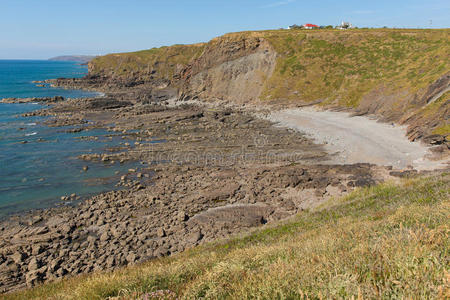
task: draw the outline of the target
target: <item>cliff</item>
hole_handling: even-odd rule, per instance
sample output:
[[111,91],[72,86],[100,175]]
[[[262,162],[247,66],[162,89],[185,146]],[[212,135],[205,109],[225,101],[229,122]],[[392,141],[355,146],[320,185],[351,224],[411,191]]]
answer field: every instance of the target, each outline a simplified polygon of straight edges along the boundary
[[289,105],[302,105],[314,103],[330,108],[349,109],[358,114],[376,114],[381,120],[409,125],[408,133],[411,140],[427,138],[430,143],[441,143],[450,136],[448,118],[450,114],[449,102],[450,70],[448,53],[450,53],[449,30],[370,29],[341,31],[335,30],[282,30],[233,33],[216,38],[205,44],[179,45],[130,53],[114,54],[96,58],[89,63],[90,78],[97,78],[116,86],[130,86],[147,85],[155,89],[170,87],[176,89],[180,98],[186,99],[197,98],[203,100],[223,100],[241,103],[255,102]]

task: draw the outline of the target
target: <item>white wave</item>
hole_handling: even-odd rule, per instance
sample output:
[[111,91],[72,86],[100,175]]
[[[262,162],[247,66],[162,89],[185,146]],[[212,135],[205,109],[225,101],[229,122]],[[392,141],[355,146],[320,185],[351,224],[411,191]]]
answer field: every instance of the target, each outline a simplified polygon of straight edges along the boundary
[[33,132],[31,133],[25,135],[27,136],[32,136],[37,134],[37,132]]

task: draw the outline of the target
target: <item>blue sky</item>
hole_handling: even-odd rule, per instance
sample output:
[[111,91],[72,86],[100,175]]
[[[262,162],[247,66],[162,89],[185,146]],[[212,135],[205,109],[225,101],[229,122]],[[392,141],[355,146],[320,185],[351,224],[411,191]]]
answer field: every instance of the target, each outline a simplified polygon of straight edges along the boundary
[[178,43],[191,43],[207,41],[216,36],[229,32],[262,29],[274,29],[288,26],[292,24],[313,23],[321,25],[335,25],[343,20],[347,20],[360,27],[395,27],[446,28],[450,27],[450,0],[379,0],[375,1],[351,0],[346,1],[326,0],[225,0],[221,1],[203,0],[178,1],[172,0],[88,0],[0,0],[0,59],[45,59],[56,55],[85,54],[94,55],[144,49]]

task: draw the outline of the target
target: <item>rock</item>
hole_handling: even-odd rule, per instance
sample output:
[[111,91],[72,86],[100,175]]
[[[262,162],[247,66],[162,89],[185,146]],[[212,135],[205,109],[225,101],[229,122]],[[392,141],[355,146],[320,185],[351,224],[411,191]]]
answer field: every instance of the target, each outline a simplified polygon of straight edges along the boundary
[[70,234],[76,227],[72,224],[65,224],[60,227],[60,232],[64,234]]
[[57,277],[61,277],[67,274],[69,272],[64,268],[59,268],[56,272],[56,274],[59,276]]
[[164,229],[162,228],[158,228],[157,232],[157,236],[160,237],[165,237],[166,235],[166,233]]
[[12,260],[17,264],[21,264],[26,257],[27,256],[23,253],[18,251],[14,253],[11,257]]
[[391,176],[399,177],[401,178],[405,178],[417,175],[417,170],[407,170],[405,171],[392,171],[388,174]]
[[189,218],[185,212],[184,211],[180,211],[177,216],[178,221],[183,222],[187,221]]
[[84,172],[88,171],[89,167],[88,166],[84,166],[83,169]]
[[354,183],[354,186],[357,187],[362,187],[374,185],[375,183],[372,179],[368,178],[359,178],[361,179],[357,179]]
[[49,233],[49,228],[46,226],[42,226],[44,227],[38,227],[36,231],[35,230],[34,235],[40,235],[44,234]]
[[28,272],[25,277],[25,279],[27,287],[33,287],[37,284],[41,282],[42,282],[43,273],[42,272],[38,270],[33,270],[35,271]]
[[96,242],[97,238],[95,236],[91,235],[90,234],[87,238],[87,240],[90,244],[94,244]]
[[103,233],[100,237],[100,241],[103,242],[108,241],[110,239],[110,235],[109,237],[108,233],[104,232],[106,233]]
[[105,224],[105,222],[104,218],[99,218],[97,221],[96,225],[99,226],[101,226]]
[[138,235],[138,241],[144,242],[148,239],[148,235],[147,233],[143,233],[143,234]]
[[39,245],[33,245],[32,248],[32,255],[36,256],[37,255],[41,254],[43,252],[44,248],[43,249],[42,245],[38,244]]
[[194,244],[196,243],[202,239],[204,235],[202,234],[200,230],[198,230],[188,235],[187,239],[187,243],[188,242],[192,244]]
[[443,144],[446,140],[445,136],[434,134],[435,135],[430,135],[423,138],[423,141],[432,145],[438,145]]
[[31,218],[32,219],[28,221],[28,225],[31,226],[40,222],[43,220],[41,216],[35,216]]
[[41,261],[36,258],[37,257],[33,257],[28,264],[28,271],[35,271],[39,269],[42,265]]
[[135,262],[136,262],[137,258],[135,254],[133,253],[131,253],[127,255],[126,258],[127,262],[131,264]]
[[51,272],[55,272],[60,266],[61,264],[61,260],[59,258],[52,260],[48,265],[49,269]]
[[158,257],[162,257],[167,255],[170,254],[169,250],[167,246],[168,245],[164,245],[160,247],[154,251],[154,256]]
[[116,261],[114,256],[110,255],[112,256],[109,256],[106,260],[106,266],[107,268],[111,268],[115,266],[116,265]]

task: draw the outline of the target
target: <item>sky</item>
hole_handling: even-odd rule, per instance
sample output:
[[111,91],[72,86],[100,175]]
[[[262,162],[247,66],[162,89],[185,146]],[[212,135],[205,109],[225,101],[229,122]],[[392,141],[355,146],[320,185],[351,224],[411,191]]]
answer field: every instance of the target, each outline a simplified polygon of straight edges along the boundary
[[348,21],[359,27],[436,28],[450,28],[450,0],[379,0],[375,1],[353,0],[239,0],[192,0],[186,1],[160,0],[0,0],[0,59],[44,59],[60,55],[99,55],[116,52],[122,52],[139,50],[166,45],[205,42],[215,37],[229,32],[285,28],[293,24],[313,23],[320,25],[336,25],[342,21]]

